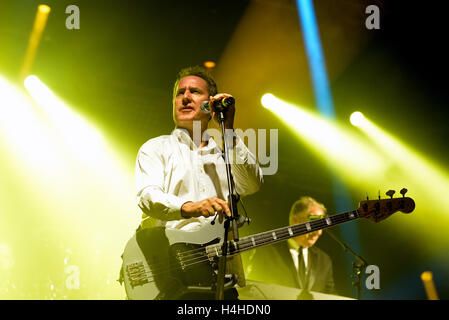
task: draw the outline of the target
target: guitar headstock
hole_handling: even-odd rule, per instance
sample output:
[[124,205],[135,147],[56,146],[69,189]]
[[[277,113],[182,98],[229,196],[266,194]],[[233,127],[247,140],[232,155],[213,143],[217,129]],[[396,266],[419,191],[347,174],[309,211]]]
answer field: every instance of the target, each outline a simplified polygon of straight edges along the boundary
[[402,192],[407,189],[402,189],[400,193],[404,196],[401,198],[393,198],[394,191],[391,190],[386,193],[392,198],[388,199],[369,200],[361,201],[357,209],[359,216],[369,219],[377,223],[387,218],[394,213],[398,211],[405,213],[409,213],[413,211],[415,207],[415,203],[414,200],[408,197],[405,197],[405,192]]

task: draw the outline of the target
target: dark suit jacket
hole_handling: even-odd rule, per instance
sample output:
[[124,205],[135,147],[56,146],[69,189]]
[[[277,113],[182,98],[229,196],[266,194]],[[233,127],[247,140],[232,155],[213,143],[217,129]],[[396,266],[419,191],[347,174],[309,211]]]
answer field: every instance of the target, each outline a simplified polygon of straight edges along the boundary
[[[290,252],[286,241],[280,243],[256,249],[253,255],[251,255],[247,264],[247,272],[246,279],[253,280],[271,284],[290,287],[301,288],[299,278]],[[310,274],[308,290],[331,294],[337,294],[334,283],[333,277],[332,262],[329,256],[324,252],[315,246],[308,248],[308,265],[307,269]]]

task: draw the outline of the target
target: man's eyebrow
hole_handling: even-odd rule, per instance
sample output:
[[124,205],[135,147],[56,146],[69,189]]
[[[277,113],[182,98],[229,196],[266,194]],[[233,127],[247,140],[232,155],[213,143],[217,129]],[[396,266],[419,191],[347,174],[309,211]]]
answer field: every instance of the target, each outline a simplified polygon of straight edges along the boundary
[[192,92],[192,90],[202,91],[204,90],[199,87],[194,86],[190,86],[188,87],[184,87],[178,88],[177,93],[182,92],[180,91],[184,91],[187,89],[185,88],[189,88]]

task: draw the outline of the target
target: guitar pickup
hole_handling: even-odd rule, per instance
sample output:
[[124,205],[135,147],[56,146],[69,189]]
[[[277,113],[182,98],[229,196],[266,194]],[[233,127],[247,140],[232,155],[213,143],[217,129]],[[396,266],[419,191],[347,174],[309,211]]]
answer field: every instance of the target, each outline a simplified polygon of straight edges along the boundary
[[126,272],[128,276],[130,283],[131,287],[133,288],[140,285],[143,285],[149,282],[143,262],[135,262],[137,263],[133,263],[126,266]]

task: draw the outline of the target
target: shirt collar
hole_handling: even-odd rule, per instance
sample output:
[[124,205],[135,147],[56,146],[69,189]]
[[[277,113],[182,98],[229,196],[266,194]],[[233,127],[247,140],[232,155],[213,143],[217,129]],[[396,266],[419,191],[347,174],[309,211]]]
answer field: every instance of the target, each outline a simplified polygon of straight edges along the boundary
[[[288,245],[289,249],[293,250],[298,251],[300,247],[297,243],[293,238],[291,238],[287,240]],[[308,247],[302,247],[303,251],[305,249],[308,249]]]
[[193,142],[188,133],[186,129],[179,128],[175,128],[172,132],[172,134],[179,142],[184,143],[190,146]]

